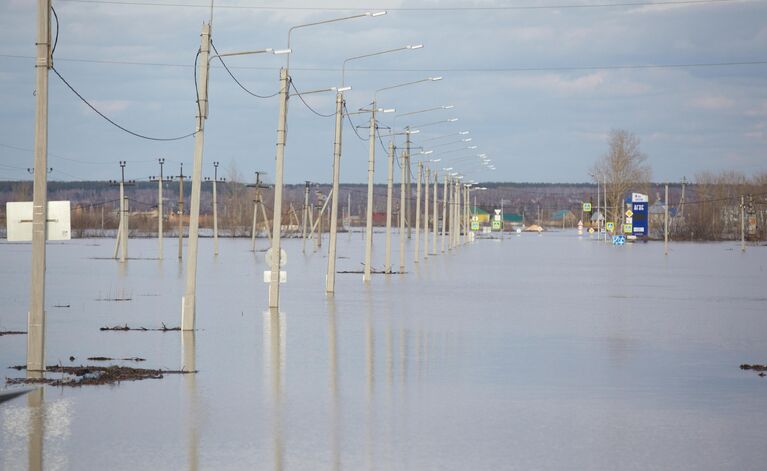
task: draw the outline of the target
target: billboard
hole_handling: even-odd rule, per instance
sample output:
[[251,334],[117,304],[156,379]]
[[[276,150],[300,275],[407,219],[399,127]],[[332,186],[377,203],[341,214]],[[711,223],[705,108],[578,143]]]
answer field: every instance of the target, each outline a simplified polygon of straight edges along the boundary
[[649,198],[648,196],[640,193],[632,193],[631,204],[629,211],[631,213],[632,235],[639,237],[646,237],[648,234],[648,220]]

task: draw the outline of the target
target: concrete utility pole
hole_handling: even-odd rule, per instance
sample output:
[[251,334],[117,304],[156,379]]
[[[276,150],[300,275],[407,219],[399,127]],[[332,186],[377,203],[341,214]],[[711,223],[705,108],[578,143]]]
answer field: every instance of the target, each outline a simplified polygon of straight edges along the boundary
[[275,166],[276,168],[273,213],[273,232],[271,250],[272,255],[269,290],[269,308],[279,308],[279,289],[281,258],[281,223],[284,157],[286,142],[286,130],[287,110],[290,81],[287,68],[281,68],[280,73],[280,83],[279,94],[280,100],[278,120]]
[[325,207],[328,201],[322,193],[318,189],[316,192],[316,202],[317,200],[316,209],[318,212],[317,222],[316,241],[316,250],[320,249],[322,244],[323,216]]
[[180,165],[180,172],[177,177],[179,180],[179,196],[177,213],[178,219],[178,259],[182,260],[183,227],[183,213],[184,203],[183,182],[184,178],[183,169],[183,162]]
[[304,204],[303,210],[302,233],[302,239],[303,245],[302,252],[305,253],[306,249],[307,223],[309,216],[309,193],[310,181],[305,181]]
[[339,191],[340,181],[340,164],[342,149],[342,138],[343,118],[344,98],[343,91],[338,91],[336,97],[335,129],[332,190],[330,195],[332,199],[331,204],[330,229],[328,247],[328,261],[326,275],[326,293],[334,293],[335,287],[337,237],[338,215],[338,206],[340,195]]
[[504,237],[505,222],[504,209],[504,200],[505,199],[501,198],[501,206],[500,208],[501,212],[500,217],[501,215],[501,241],[503,241]]
[[118,219],[119,221],[115,245],[114,258],[118,258],[118,250],[120,253],[120,262],[125,262],[128,254],[128,229],[129,221],[128,217],[129,213],[128,202],[124,192],[124,187],[136,185],[134,181],[125,182],[124,175],[125,161],[119,161],[121,169],[121,178],[120,182],[113,182],[113,185],[119,186],[119,212]]
[[412,191],[411,190],[411,180],[410,157],[410,149],[411,145],[410,134],[410,128],[406,127],[406,146],[404,156],[403,154],[404,159],[402,164],[405,169],[405,183],[406,187],[405,200],[404,204],[405,208],[404,214],[407,225],[407,235],[408,239],[411,239],[411,218],[410,211]]
[[668,255],[668,244],[669,222],[669,211],[668,188],[668,184],[665,184],[665,205],[664,218],[665,222],[664,227],[664,255]]
[[28,316],[27,355],[27,371],[45,371],[45,311],[44,306],[45,292],[47,202],[47,157],[48,107],[48,80],[49,70],[52,66],[50,34],[50,15],[51,7],[50,0],[38,0],[37,5],[36,70],[36,91],[34,162],[35,168],[44,170],[33,173],[33,217],[30,304]]
[[386,217],[386,231],[385,252],[384,273],[391,273],[391,235],[392,215],[393,193],[393,167],[395,147],[393,140],[389,142],[387,165],[387,194]]
[[376,128],[376,100],[372,101],[371,111],[369,141],[368,181],[367,196],[366,228],[365,255],[363,282],[370,281],[371,277],[372,249],[372,240],[373,198],[373,183],[375,162]]
[[436,255],[437,251],[437,236],[439,223],[438,218],[438,174],[435,169],[434,175],[433,198],[433,230],[432,249],[431,253]]
[[211,25],[208,23],[203,25],[201,35],[200,58],[201,66],[198,88],[198,115],[196,121],[195,146],[192,179],[188,244],[188,254],[186,270],[186,284],[185,293],[182,299],[182,323],[181,327],[183,331],[195,330],[196,302],[196,283],[197,261],[200,204],[204,140],[204,123],[208,116],[208,85],[209,57],[211,37]]
[[213,162],[214,168],[214,175],[212,191],[213,191],[212,196],[213,211],[214,247],[214,255],[218,255],[218,228],[217,205],[217,181],[218,183],[217,170],[219,165],[218,161]]
[[419,263],[420,240],[419,229],[420,231],[421,192],[421,186],[423,171],[423,166],[422,162],[418,162],[416,204],[415,234],[414,255],[414,263]]
[[256,247],[257,223],[259,210],[261,211],[264,221],[265,231],[268,237],[270,237],[269,232],[268,216],[261,196],[261,189],[265,187],[261,183],[261,175],[266,172],[256,171],[256,181],[255,185],[248,185],[248,187],[252,187],[256,189],[255,195],[253,217],[251,236],[251,251],[255,253]]
[[404,273],[405,267],[405,217],[406,185],[406,177],[407,169],[404,163],[407,150],[402,154],[401,171],[400,200],[399,203],[399,261],[400,268],[399,269],[400,273]]
[[158,161],[160,165],[160,173],[158,183],[158,257],[161,261],[163,258],[163,194],[162,194],[164,178],[163,173],[163,168],[165,160],[164,158],[160,158]]
[[741,195],[740,213],[741,225],[741,252],[745,252],[746,248],[745,243],[745,196]]
[[447,208],[449,195],[448,194],[448,178],[447,173],[444,177],[443,199],[442,206],[442,221],[441,244],[441,253],[445,253],[445,245],[447,222]]
[[428,247],[429,237],[429,196],[430,174],[430,170],[427,163],[425,170],[424,181],[424,231],[423,250],[423,254],[424,260],[428,259],[429,253]]

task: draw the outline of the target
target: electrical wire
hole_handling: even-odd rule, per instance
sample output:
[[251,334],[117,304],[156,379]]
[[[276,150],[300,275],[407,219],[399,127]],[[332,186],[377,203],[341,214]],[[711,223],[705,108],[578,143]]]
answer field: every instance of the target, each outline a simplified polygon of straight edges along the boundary
[[254,92],[245,87],[234,75],[223,59],[219,54],[211,39],[211,46],[216,54],[216,58],[220,61],[222,65],[229,75],[242,90],[251,95],[258,98],[265,99],[271,98],[278,95],[279,91],[274,93],[270,95],[260,95]]
[[[244,9],[274,11],[366,11],[383,9],[391,11],[428,12],[440,11],[445,12],[541,10],[585,9],[608,8],[619,8],[659,6],[720,4],[740,2],[737,0],[668,0],[670,1],[630,2],[580,4],[520,5],[485,6],[437,7],[388,7],[384,8],[370,7],[301,7],[258,5],[215,5],[216,9]],[[181,8],[209,8],[211,4],[177,3],[161,3],[145,1],[110,0],[58,0],[66,2],[89,4],[102,4],[128,6],[172,7]]]
[[289,85],[295,92],[295,93],[300,99],[304,106],[317,116],[328,118],[335,116],[335,113],[329,114],[324,114],[317,111],[310,106],[304,99],[301,93],[297,90],[291,78]]
[[51,69],[61,80],[79,99],[100,116],[114,126],[123,131],[138,138],[155,141],[172,141],[181,140],[195,135],[196,131],[182,136],[167,138],[162,138],[147,136],[130,130],[120,125],[105,115],[89,102],[78,92],[69,83],[58,71],[55,67],[51,67]]
[[365,138],[364,138],[358,133],[357,128],[355,124],[350,117],[345,101],[343,105],[344,107],[344,113],[351,127],[358,139],[362,141],[369,141],[369,137]]
[[53,14],[55,20],[56,26],[56,30],[55,39],[52,47],[51,54],[52,58],[54,54],[57,46],[59,34],[59,21],[58,16],[54,7],[51,4],[51,10]]

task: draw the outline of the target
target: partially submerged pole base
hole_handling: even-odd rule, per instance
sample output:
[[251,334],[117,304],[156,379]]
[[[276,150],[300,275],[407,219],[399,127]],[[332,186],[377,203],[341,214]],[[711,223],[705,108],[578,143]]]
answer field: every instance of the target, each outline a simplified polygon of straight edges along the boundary
[[45,371],[44,357],[45,349],[45,328],[44,330],[45,311],[43,311],[41,320],[32,319],[31,312],[28,313],[29,319],[28,323],[27,346],[27,371]]
[[193,331],[195,328],[195,312],[196,308],[195,303],[195,298],[193,297],[182,296],[182,307],[181,318],[182,316],[181,329],[183,331]]

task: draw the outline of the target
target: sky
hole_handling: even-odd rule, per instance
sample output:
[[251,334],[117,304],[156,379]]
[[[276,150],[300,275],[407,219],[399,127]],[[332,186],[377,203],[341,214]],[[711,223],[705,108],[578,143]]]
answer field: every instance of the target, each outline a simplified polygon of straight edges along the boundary
[[[654,3],[621,0],[467,1],[417,0],[326,1],[222,0],[213,5],[212,42],[220,53],[265,48],[286,49],[289,27],[369,11],[388,10],[388,15],[361,18],[294,30],[291,41],[290,74],[297,89],[305,92],[341,85],[341,66],[346,58],[417,44],[425,47],[351,61],[346,72],[348,118],[343,129],[342,183],[367,182],[369,115],[357,111],[368,106],[377,89],[437,76],[445,78],[378,92],[378,106],[397,111],[378,115],[382,141],[388,144],[388,128],[423,128],[413,138],[413,148],[432,150],[433,168],[451,167],[477,181],[549,182],[590,182],[589,169],[606,152],[608,132],[625,128],[639,137],[655,182],[690,180],[700,173],[733,170],[748,175],[767,172],[767,0],[713,0]],[[162,138],[182,136],[195,131],[194,65],[202,26],[211,16],[208,0],[52,0],[60,24],[53,67],[89,102],[118,124],[138,134]],[[141,181],[159,173],[158,157],[166,158],[165,174],[191,173],[194,148],[193,138],[167,142],[141,139],[120,130],[93,112],[51,71],[49,94],[49,180],[104,180],[120,178],[119,160],[126,161],[126,178]],[[206,123],[203,175],[213,177],[213,161],[220,161],[219,176],[251,181],[255,171],[265,171],[267,183],[274,176],[278,97],[258,98],[243,92],[216,60],[211,62],[209,88],[210,114]],[[27,168],[33,167],[36,1],[2,0],[0,8],[0,180],[31,180]],[[335,119],[314,114],[295,94],[289,99],[285,183],[331,181]],[[226,58],[227,65],[245,87],[260,96],[277,93],[280,67],[286,66],[286,55],[260,54]],[[335,93],[325,92],[303,96],[314,111],[328,116],[334,112]],[[386,157],[380,141],[376,147],[375,182],[386,182]],[[479,153],[492,158],[495,171],[479,165]],[[404,116],[394,116],[447,105],[454,107]]]

